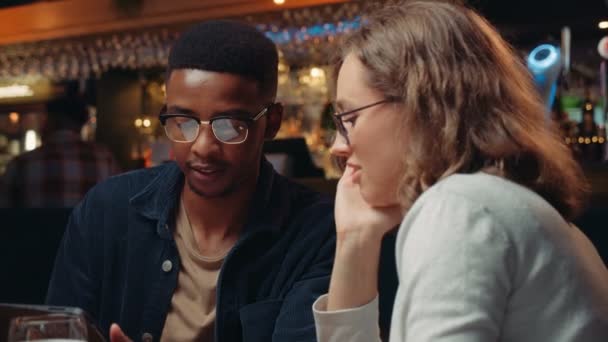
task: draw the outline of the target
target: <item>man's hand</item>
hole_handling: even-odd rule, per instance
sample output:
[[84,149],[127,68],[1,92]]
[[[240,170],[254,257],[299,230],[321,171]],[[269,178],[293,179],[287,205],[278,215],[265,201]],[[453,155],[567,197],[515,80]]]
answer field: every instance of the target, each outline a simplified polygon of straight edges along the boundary
[[113,342],[132,342],[132,340],[126,336],[119,326],[119,325],[115,323],[111,325],[110,330],[110,341]]

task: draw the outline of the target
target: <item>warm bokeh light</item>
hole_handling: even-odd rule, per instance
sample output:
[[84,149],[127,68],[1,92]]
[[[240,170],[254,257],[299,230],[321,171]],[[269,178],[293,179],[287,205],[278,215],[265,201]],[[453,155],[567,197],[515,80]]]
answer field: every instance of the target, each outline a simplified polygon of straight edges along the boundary
[[325,74],[324,70],[320,68],[316,67],[312,67],[314,68],[311,68],[310,73],[311,77],[320,78],[318,77],[323,77]]
[[9,119],[12,124],[17,124],[19,121],[19,117],[20,119],[19,113],[15,112],[11,112],[9,115]]
[[10,98],[25,97],[29,97],[34,95],[33,91],[29,85],[25,85],[13,84],[14,85],[0,87],[0,98]]
[[275,4],[280,5],[284,4],[285,2],[285,0],[273,0]]
[[151,126],[151,120],[149,119],[144,119],[143,122],[143,126],[147,128]]
[[137,128],[141,127],[143,123],[142,120],[143,119],[137,118],[134,123]]
[[599,21],[598,27],[601,29],[608,29],[608,21],[601,21],[600,23]]
[[25,150],[28,151],[34,150],[37,146],[37,135],[35,131],[33,130],[27,130],[25,136]]

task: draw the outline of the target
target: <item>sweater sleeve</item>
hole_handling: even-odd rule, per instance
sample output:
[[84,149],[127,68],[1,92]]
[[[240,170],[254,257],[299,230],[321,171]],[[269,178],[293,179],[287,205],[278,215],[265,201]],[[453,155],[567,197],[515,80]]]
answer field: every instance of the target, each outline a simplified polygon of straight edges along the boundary
[[380,341],[378,323],[378,299],[377,297],[369,303],[356,308],[332,311],[327,311],[327,295],[323,295],[317,299],[313,305],[313,310],[316,328],[318,342],[340,342],[344,341],[353,342],[369,342]]

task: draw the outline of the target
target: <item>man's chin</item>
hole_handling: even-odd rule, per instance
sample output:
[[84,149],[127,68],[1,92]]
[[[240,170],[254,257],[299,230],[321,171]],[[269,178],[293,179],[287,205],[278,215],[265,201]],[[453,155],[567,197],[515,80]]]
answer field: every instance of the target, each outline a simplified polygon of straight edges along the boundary
[[211,199],[212,198],[218,198],[225,197],[229,195],[234,192],[233,187],[227,186],[219,186],[215,185],[211,186],[201,186],[189,181],[187,183],[190,190],[197,195],[203,198]]

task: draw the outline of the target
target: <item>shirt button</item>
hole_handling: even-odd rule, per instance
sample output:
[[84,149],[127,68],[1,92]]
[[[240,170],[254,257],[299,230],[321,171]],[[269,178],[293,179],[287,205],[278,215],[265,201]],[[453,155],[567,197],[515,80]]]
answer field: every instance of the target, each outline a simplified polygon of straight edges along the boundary
[[152,334],[146,332],[142,334],[142,342],[151,342],[153,341],[153,337]]
[[165,260],[162,264],[162,270],[167,273],[171,271],[173,266],[171,261],[169,260]]

